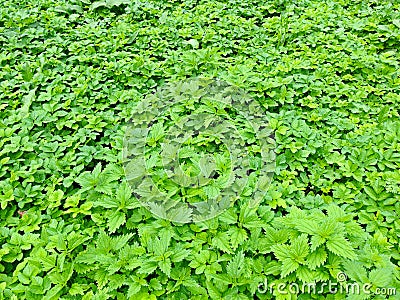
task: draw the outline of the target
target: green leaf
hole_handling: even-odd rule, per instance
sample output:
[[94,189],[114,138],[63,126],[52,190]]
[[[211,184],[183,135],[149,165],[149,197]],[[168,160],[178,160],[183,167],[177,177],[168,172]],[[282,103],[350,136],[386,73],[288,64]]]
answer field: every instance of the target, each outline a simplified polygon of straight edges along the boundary
[[282,264],[281,271],[282,271],[281,276],[282,278],[285,277],[296,270],[299,266],[299,263],[289,258],[287,258],[282,260]]
[[238,278],[242,275],[244,267],[245,267],[244,263],[245,263],[244,253],[241,251],[237,253],[227,265],[227,273],[230,277],[234,278]]
[[168,277],[170,276],[171,268],[171,262],[169,258],[168,258],[164,260],[159,262],[159,264],[158,264],[162,272],[164,272]]
[[327,240],[326,245],[328,249],[328,250],[339,256],[346,258],[352,259],[356,258],[356,255],[353,248],[348,240],[346,240],[344,236],[339,234],[337,235],[332,236]]
[[84,292],[91,287],[88,286],[90,285],[84,284],[73,283],[69,291],[69,295],[70,294],[74,296],[75,295],[84,295]]
[[387,268],[379,268],[372,270],[369,274],[369,279],[372,284],[378,287],[385,288],[389,287],[389,286],[392,282],[393,277],[392,270]]
[[326,242],[326,239],[318,235],[315,235],[311,237],[311,251],[315,251],[315,250]]
[[214,171],[215,171],[216,165],[214,159],[210,156],[204,156],[200,158],[199,163],[199,167],[203,176],[207,178],[209,178]]
[[107,225],[111,233],[113,233],[126,222],[126,218],[124,213],[119,211],[115,211],[108,219],[108,223]]
[[213,246],[222,251],[228,253],[232,253],[232,251],[230,247],[230,237],[227,231],[223,233],[217,233],[215,237],[212,240],[212,246]]
[[247,238],[247,234],[246,230],[242,228],[232,227],[228,232],[230,236],[230,240],[232,247],[232,249],[235,249],[244,242]]
[[281,261],[283,260],[291,257],[291,247],[288,245],[275,245],[271,247],[271,249],[274,253],[275,256]]
[[237,215],[233,209],[227,209],[226,211],[219,216],[219,220],[229,225],[234,224],[237,222]]
[[290,253],[291,251],[291,257],[295,260],[300,263],[304,263],[304,259],[309,253],[309,248],[308,239],[307,235],[303,234],[298,237],[294,239],[290,248],[291,248]]
[[328,255],[327,254],[323,247],[318,247],[318,248],[309,254],[306,259],[306,263],[308,267],[312,270],[314,270],[319,267],[325,263]]
[[369,280],[366,269],[364,267],[362,262],[354,261],[344,261],[343,265],[345,269],[345,274],[350,278],[356,281],[364,283],[367,283]]
[[105,7],[107,6],[107,2],[105,1],[95,1],[97,2],[93,2],[90,8],[92,10],[94,10],[100,7]]
[[180,262],[190,255],[190,250],[177,247],[175,247],[172,255],[171,256],[171,261],[174,262]]
[[139,293],[141,289],[141,285],[137,282],[131,282],[129,285],[128,291],[127,293],[127,297],[130,298],[138,294]]
[[314,235],[316,232],[318,227],[318,223],[316,221],[312,220],[304,219],[305,220],[301,220],[297,225],[296,223],[296,229],[303,233],[308,233],[306,234]]
[[158,266],[157,262],[149,260],[144,259],[144,261],[142,261],[142,263],[138,271],[139,273],[144,274],[150,274],[155,270],[156,270]]
[[61,199],[63,198],[64,194],[65,193],[61,190],[57,190],[52,192],[51,192],[49,196],[49,201],[50,203],[48,207],[50,208],[54,208],[59,206],[61,203]]
[[227,274],[212,274],[209,276],[215,280],[217,284],[221,284],[220,283],[228,285],[232,283],[232,278]]
[[120,235],[112,238],[112,246],[114,250],[118,250],[123,248],[134,235],[133,233],[129,233],[129,234]]

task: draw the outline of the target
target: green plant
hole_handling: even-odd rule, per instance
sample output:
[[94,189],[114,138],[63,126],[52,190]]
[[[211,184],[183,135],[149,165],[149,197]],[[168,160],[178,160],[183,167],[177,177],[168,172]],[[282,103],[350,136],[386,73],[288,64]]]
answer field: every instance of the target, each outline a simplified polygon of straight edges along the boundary
[[[398,1],[354,0],[244,1],[163,1],[7,0],[2,2],[0,15],[0,299],[375,299],[398,299],[400,290],[399,215],[400,124],[399,119],[400,88],[399,69],[400,7]],[[124,137],[131,119],[141,102],[156,90],[192,78],[217,78],[245,92],[261,108],[255,112],[267,121],[274,134],[276,159],[269,188],[262,191],[263,200],[251,203],[250,193],[234,193],[238,199],[217,218],[184,224],[157,218],[141,205],[140,198],[129,190],[129,182],[124,173]],[[191,176],[223,176],[232,162],[225,148],[210,134],[187,141],[182,152],[185,172]],[[167,128],[182,121],[192,108],[155,120],[164,125],[152,129],[146,156],[156,182],[167,191],[168,180],[161,175],[162,166],[152,159],[152,150],[162,151],[160,143]],[[281,293],[276,289],[262,293],[257,287],[266,280],[270,283],[287,285],[315,281],[322,293]],[[324,282],[338,282],[340,271],[348,276],[344,283],[371,284],[371,294],[330,293]],[[228,114],[243,136],[251,140],[258,130],[247,131],[246,122],[237,116],[248,107],[242,107]],[[181,197],[187,189],[178,190],[176,200],[212,196],[221,191],[211,186]],[[260,161],[259,150],[252,141],[248,149],[255,167]],[[376,295],[377,288],[397,288],[397,295]],[[194,108],[216,109],[219,103],[212,102]]]

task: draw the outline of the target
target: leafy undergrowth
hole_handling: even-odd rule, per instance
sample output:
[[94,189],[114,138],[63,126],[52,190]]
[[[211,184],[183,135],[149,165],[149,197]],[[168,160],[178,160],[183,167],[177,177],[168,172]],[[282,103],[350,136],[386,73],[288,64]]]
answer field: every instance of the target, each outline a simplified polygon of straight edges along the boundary
[[[400,149],[399,92],[400,6],[398,1],[337,0],[261,1],[175,1],[5,0],[0,11],[0,299],[346,299],[398,299],[400,291],[399,249],[400,227]],[[218,218],[200,223],[182,225],[155,218],[133,197],[124,177],[121,154],[125,129],[136,103],[158,85],[200,75],[220,78],[243,89],[264,106],[276,139],[276,168],[273,180],[263,203],[253,210],[243,198]],[[343,292],[330,293],[327,281],[337,282],[344,272],[347,277],[345,283],[371,284],[371,293],[347,294]],[[258,286],[266,281],[272,285],[284,284],[287,292],[291,283],[316,283],[320,292],[315,294],[296,292],[286,294],[275,289],[264,291]],[[397,288],[397,296],[375,295],[377,288]]]

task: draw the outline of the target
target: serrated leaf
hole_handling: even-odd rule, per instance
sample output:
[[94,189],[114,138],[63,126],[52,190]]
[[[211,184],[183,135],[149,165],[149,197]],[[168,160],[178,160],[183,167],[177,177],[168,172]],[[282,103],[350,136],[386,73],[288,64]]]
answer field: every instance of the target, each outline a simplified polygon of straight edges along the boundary
[[287,258],[285,259],[282,260],[281,272],[282,270],[281,276],[282,278],[285,277],[296,270],[299,266],[299,263],[289,258]]
[[350,278],[356,281],[365,283],[369,281],[367,274],[367,272],[362,263],[357,261],[344,261],[343,265],[345,269],[345,274]]
[[306,263],[308,267],[312,270],[315,270],[316,268],[321,266],[326,260],[328,255],[327,254],[323,247],[318,247],[318,248],[309,254],[306,259]]
[[179,262],[183,260],[191,254],[190,250],[186,249],[180,249],[175,248],[173,254],[171,256],[171,261],[174,262]]
[[339,256],[351,259],[355,259],[356,255],[353,248],[348,240],[346,240],[344,236],[340,235],[334,235],[327,240],[326,245],[329,251]]
[[226,232],[222,233],[217,233],[215,237],[212,240],[212,245],[217,248],[227,253],[232,253],[232,251],[230,247],[230,237],[228,233]]
[[389,286],[392,282],[393,277],[392,270],[387,268],[379,268],[372,270],[369,274],[369,279],[372,284],[378,287],[389,287]]
[[271,249],[276,257],[279,259],[277,260],[283,261],[284,259],[288,259],[291,257],[291,253],[290,251],[291,249],[289,245],[275,245],[271,247]]
[[226,211],[219,216],[219,220],[229,225],[234,224],[237,222],[237,215],[233,209],[227,209]]
[[[296,277],[300,279],[302,282],[307,284],[312,283],[312,282],[317,280],[313,271],[311,270],[306,266],[300,266],[296,271]],[[306,288],[307,290],[307,287]]]
[[169,258],[168,258],[164,260],[159,262],[159,264],[158,264],[162,272],[164,272],[169,278],[171,271],[171,262]]
[[127,293],[127,297],[130,298],[134,296],[139,293],[141,289],[141,285],[139,283],[135,282],[131,282],[129,285],[128,291]]
[[128,242],[134,235],[133,233],[128,233],[130,234],[121,235],[112,238],[113,249],[116,250],[118,250],[124,247]]
[[235,278],[239,278],[243,272],[244,264],[245,260],[244,253],[241,251],[237,253],[227,265],[227,273],[230,277]]
[[307,219],[303,219],[305,220],[301,220],[298,224],[295,225],[296,229],[303,233],[308,233],[306,234],[314,235],[318,227],[318,223],[316,221]]
[[108,219],[108,223],[107,225],[111,233],[114,233],[121,225],[125,224],[126,220],[126,218],[125,213],[124,213],[120,211],[115,211]]
[[216,280],[217,283],[222,283],[227,285],[232,283],[232,278],[227,274],[211,274],[210,277]]
[[203,176],[207,178],[209,178],[214,171],[215,171],[216,166],[215,162],[211,156],[204,156],[200,158],[199,163],[199,167]]
[[144,274],[150,274],[155,270],[156,270],[158,266],[157,262],[150,260],[143,259],[145,260],[143,261],[142,261],[141,265],[138,271],[139,273]]
[[229,230],[230,240],[231,244],[233,249],[235,249],[247,239],[247,231],[242,228],[233,227]]
[[303,234],[302,235],[294,239],[290,248],[291,256],[292,258],[298,262],[302,263],[304,262],[304,258],[309,254],[309,248],[308,239],[307,235]]
[[318,235],[315,235],[311,237],[311,251],[315,251],[315,250],[326,242],[326,239]]

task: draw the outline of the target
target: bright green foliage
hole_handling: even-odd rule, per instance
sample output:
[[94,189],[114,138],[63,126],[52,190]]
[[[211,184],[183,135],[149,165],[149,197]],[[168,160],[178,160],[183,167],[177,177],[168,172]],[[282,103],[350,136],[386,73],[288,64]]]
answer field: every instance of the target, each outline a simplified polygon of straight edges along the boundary
[[[366,242],[367,236],[360,226],[352,220],[352,216],[346,213],[339,207],[332,204],[326,207],[327,215],[318,210],[313,210],[308,213],[295,207],[291,209],[289,214],[284,217],[275,218],[272,224],[284,231],[291,238],[286,240],[272,242],[270,243],[273,254],[281,263],[281,276],[284,277],[300,268],[300,273],[296,276],[305,282],[313,281],[309,274],[315,274],[330,271],[323,266],[331,258],[345,262],[349,259],[353,260],[358,258],[354,249]],[[347,231],[347,228],[351,228],[351,230]],[[279,235],[279,231],[274,234]]]
[[[324,0],[272,1],[112,0],[3,0],[0,12],[0,299],[82,299],[86,300],[115,299],[327,299],[399,299],[400,287],[400,172],[400,72],[400,5],[398,0]],[[217,218],[198,223],[178,224],[155,218],[138,201],[126,182],[122,160],[123,136],[136,105],[156,87],[197,76],[221,79],[242,89],[262,105],[276,140],[276,166],[273,179],[263,201],[256,207],[250,206],[246,189],[236,203]],[[200,151],[203,142],[200,137],[184,149],[186,173],[208,175],[214,166],[206,158],[214,151]],[[397,288],[397,295],[331,293],[323,283],[337,280],[342,271],[347,275],[347,283],[371,284],[371,292],[379,288]],[[262,293],[258,288],[266,279],[269,284],[314,283],[324,292],[313,295],[306,293],[282,294],[275,290]],[[225,174],[230,157],[222,150],[212,158],[221,174]],[[162,128],[154,127],[148,143],[155,145],[163,136]],[[218,194],[218,190],[210,187],[202,192],[208,197]],[[179,124],[179,114],[171,112],[171,120]],[[144,168],[138,167],[132,176],[141,177]],[[240,135],[251,136],[245,127]],[[150,159],[146,163],[156,166],[157,161]],[[173,153],[166,145],[161,151]],[[259,163],[256,156],[250,163]]]

